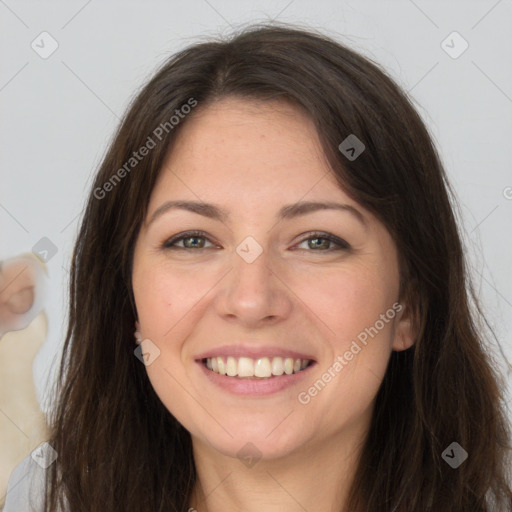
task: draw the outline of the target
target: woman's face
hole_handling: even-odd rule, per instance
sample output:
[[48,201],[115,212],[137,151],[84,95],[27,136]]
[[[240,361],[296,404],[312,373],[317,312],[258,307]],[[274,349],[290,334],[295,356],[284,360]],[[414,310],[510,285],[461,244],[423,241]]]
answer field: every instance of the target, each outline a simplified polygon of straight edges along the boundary
[[194,442],[232,457],[248,454],[269,459],[309,450],[367,429],[377,391],[383,379],[391,351],[407,349],[414,341],[404,307],[399,302],[399,272],[396,248],[384,225],[340,189],[325,160],[313,123],[302,113],[285,103],[261,103],[229,98],[211,106],[186,121],[156,183],[134,252],[133,285],[141,334],[143,351],[150,354],[145,364],[150,381],[164,405],[192,435]]

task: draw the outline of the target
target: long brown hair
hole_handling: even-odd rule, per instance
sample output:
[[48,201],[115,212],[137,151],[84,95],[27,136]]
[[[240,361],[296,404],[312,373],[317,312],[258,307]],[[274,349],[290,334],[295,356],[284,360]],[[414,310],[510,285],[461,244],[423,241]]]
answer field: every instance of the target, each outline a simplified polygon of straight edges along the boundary
[[[168,59],[132,101],[97,173],[86,206],[71,263],[69,322],[60,369],[50,443],[59,455],[48,471],[46,512],[56,511],[57,500],[71,512],[94,511],[187,511],[196,476],[190,435],[163,405],[152,388],[144,366],[134,355],[134,326],[136,312],[131,285],[131,267],[134,244],[163,161],[181,127],[205,106],[225,97],[287,100],[304,110],[315,123],[325,153],[341,188],[383,222],[397,245],[400,258],[401,302],[417,314],[418,335],[414,346],[404,352],[393,352],[377,398],[371,425],[345,510],[364,512],[492,512],[512,510],[512,492],[510,486],[510,435],[502,392],[503,386],[479,326],[481,315],[467,271],[453,207],[454,196],[430,136],[410,100],[377,64],[326,36],[293,25],[254,25],[229,37],[194,44]],[[352,133],[367,147],[357,159],[348,159],[337,146]],[[470,455],[456,470],[441,455],[455,441]],[[148,155],[132,160],[142,146],[150,147]]]

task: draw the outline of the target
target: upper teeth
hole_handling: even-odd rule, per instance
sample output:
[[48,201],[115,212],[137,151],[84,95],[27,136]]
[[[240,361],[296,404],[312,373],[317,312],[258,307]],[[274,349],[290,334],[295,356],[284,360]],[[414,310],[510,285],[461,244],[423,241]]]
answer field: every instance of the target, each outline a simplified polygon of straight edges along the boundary
[[285,374],[289,375],[300,371],[306,368],[311,360],[276,357],[270,358],[266,357],[255,359],[244,357],[236,358],[230,356],[226,358],[220,357],[206,358],[206,364],[207,368],[218,374],[230,376],[270,378],[272,375],[279,376]]

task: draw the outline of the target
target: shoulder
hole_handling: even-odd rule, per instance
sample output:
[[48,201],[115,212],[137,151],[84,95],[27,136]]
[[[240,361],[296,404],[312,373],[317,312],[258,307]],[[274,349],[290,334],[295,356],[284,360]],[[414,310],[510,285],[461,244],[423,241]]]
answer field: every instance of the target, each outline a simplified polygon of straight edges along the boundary
[[21,510],[29,512],[44,512],[45,480],[45,470],[29,455],[18,464],[11,474],[8,483],[3,512],[18,512]]

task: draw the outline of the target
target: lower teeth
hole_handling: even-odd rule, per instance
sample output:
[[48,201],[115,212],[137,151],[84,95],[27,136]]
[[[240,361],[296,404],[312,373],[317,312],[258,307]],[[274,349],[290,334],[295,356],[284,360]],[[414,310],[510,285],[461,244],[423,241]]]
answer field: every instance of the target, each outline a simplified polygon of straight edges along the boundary
[[265,380],[276,377],[277,376],[272,375],[269,377],[258,377],[254,376],[248,377],[241,377],[237,375],[236,378],[246,380]]

